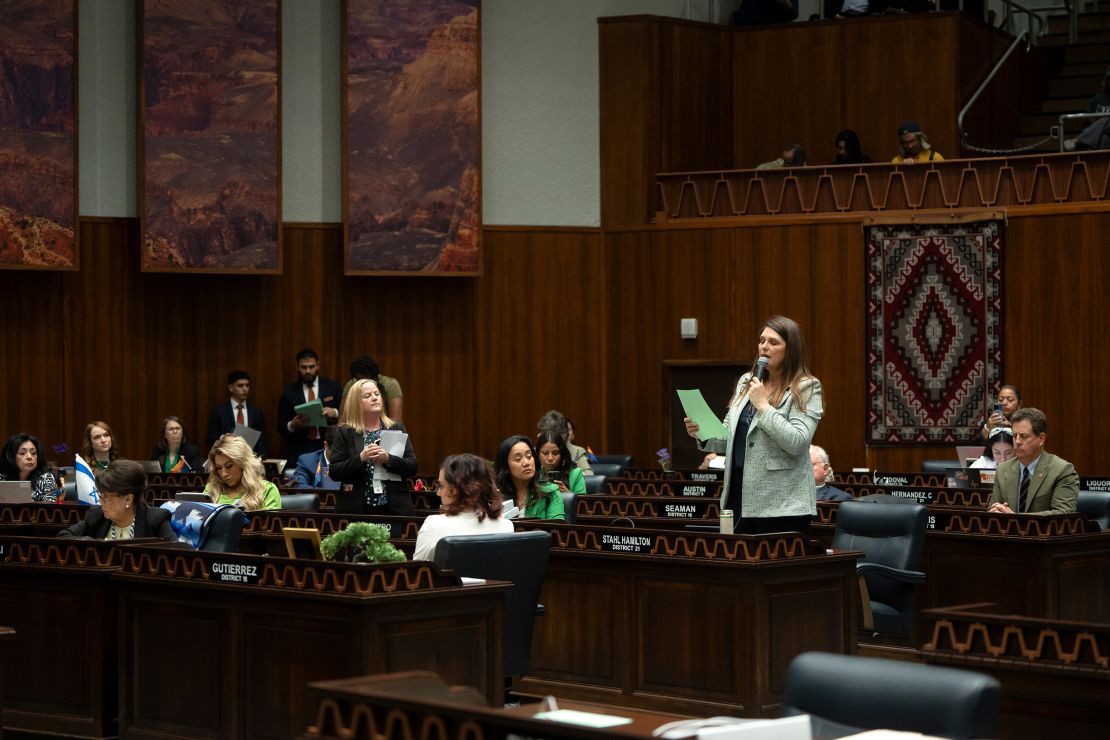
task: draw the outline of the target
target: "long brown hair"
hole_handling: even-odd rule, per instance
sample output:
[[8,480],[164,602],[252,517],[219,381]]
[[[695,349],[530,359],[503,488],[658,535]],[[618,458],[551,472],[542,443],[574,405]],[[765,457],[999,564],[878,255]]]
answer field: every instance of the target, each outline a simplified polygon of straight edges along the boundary
[[[769,399],[771,405],[776,406],[781,402],[787,388],[789,388],[799,410],[805,412],[807,398],[801,394],[801,385],[813,377],[806,364],[806,350],[805,341],[800,326],[790,318],[781,315],[769,318],[762,324],[761,329],[769,328],[781,336],[785,343],[785,352],[780,372],[781,379],[774,393]],[[747,394],[750,378],[739,388],[732,403],[739,405]],[[754,376],[758,357],[758,352],[749,372]]]
[[87,425],[84,433],[85,441],[85,453],[87,460],[91,464],[96,462],[95,454],[92,446],[91,433],[94,427],[99,427],[107,432],[112,441],[112,444],[108,452],[108,458],[109,462],[116,460],[119,456],[117,445],[117,440],[109,425],[101,421],[93,421]]

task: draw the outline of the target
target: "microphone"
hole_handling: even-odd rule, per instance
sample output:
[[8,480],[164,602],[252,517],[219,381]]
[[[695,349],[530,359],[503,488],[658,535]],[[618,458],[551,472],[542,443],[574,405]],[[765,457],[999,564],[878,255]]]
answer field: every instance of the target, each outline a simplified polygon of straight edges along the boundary
[[766,382],[769,377],[769,372],[767,368],[769,360],[766,356],[760,356],[757,360],[755,369],[754,370],[754,377],[758,379],[762,382]]

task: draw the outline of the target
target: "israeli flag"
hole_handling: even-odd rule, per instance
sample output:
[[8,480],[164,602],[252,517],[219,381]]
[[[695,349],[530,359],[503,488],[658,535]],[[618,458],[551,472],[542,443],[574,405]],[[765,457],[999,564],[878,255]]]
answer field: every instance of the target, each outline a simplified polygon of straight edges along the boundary
[[87,505],[96,505],[100,503],[100,497],[98,492],[93,474],[90,468],[80,455],[75,455],[75,470],[77,497],[80,504]]

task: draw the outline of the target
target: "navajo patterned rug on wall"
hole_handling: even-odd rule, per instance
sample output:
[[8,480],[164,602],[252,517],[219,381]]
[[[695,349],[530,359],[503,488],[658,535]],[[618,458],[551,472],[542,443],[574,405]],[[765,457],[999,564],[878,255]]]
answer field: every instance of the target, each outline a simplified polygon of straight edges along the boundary
[[1002,302],[1001,297],[1003,221],[983,220],[956,223],[948,216],[943,223],[922,223],[919,217],[909,224],[864,224],[867,284],[867,443],[874,445],[953,444],[975,439],[1001,379]]

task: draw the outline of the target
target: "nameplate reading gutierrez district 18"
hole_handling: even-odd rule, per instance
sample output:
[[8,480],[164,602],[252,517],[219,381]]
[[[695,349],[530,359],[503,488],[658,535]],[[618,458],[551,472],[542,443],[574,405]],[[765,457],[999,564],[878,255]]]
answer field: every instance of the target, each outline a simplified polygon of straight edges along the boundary
[[601,535],[601,549],[606,552],[621,553],[649,553],[654,549],[655,535],[612,534],[605,533]]
[[250,563],[219,561],[213,561],[209,565],[211,579],[224,582],[244,584],[258,584],[260,580],[260,565]]

